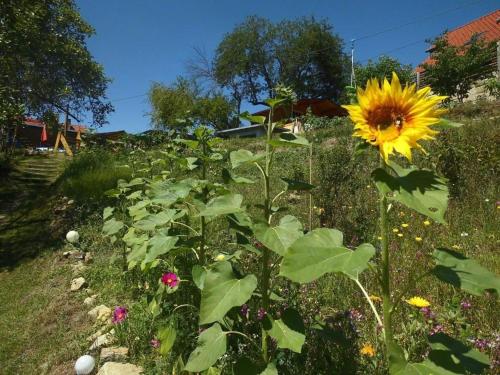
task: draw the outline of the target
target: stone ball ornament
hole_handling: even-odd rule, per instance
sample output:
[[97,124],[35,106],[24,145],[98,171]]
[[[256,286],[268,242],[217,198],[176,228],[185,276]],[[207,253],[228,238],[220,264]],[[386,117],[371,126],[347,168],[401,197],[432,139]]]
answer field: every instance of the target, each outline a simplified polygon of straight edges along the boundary
[[84,355],[77,359],[75,363],[75,367],[76,373],[78,375],[86,375],[90,374],[93,370],[95,366],[95,360],[92,356],[88,355]]
[[66,238],[68,242],[72,243],[76,243],[79,239],[79,234],[77,231],[71,230],[66,234]]

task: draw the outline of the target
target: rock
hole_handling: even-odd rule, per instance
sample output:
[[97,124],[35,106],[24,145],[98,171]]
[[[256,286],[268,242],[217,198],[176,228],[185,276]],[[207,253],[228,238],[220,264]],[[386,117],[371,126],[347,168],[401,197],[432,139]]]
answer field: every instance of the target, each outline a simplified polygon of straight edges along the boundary
[[84,262],[87,263],[91,263],[93,261],[93,257],[91,252],[88,252],[84,254]]
[[125,362],[127,359],[129,353],[129,349],[126,347],[105,347],[107,348],[102,348],[100,354],[100,360],[103,362],[108,362],[112,361],[121,362]]
[[63,252],[63,257],[68,258],[75,255],[79,253],[79,251],[77,250],[69,250],[71,251],[67,251]]
[[70,200],[68,200],[67,204],[70,205],[74,204],[74,200],[72,199]]
[[94,305],[97,297],[97,294],[95,294],[93,295],[88,297],[83,301],[84,305],[89,306],[90,306]]
[[110,308],[104,305],[100,305],[95,307],[91,310],[88,313],[89,316],[97,321],[102,322],[106,321],[107,320],[111,317],[112,312]]
[[82,277],[78,277],[80,278],[73,279],[71,282],[70,290],[73,291],[77,291],[81,289],[86,283],[86,280]]
[[98,337],[104,334],[107,328],[108,327],[103,327],[98,330],[98,331],[91,335],[87,338],[87,341],[91,342],[95,341]]
[[88,350],[93,351],[99,349],[104,346],[107,346],[113,343],[114,339],[114,330],[113,330],[108,333],[98,336],[92,344]]
[[106,362],[100,369],[97,375],[139,375],[143,373],[143,368],[135,365],[126,363]]

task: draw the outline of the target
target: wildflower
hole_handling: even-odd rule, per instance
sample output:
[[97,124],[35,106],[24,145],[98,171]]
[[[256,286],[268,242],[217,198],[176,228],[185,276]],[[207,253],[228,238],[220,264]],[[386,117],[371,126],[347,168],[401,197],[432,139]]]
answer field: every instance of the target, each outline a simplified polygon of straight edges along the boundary
[[178,277],[175,273],[169,272],[168,273],[164,273],[161,278],[161,282],[166,285],[172,288],[176,287],[178,285],[179,281]]
[[112,323],[117,324],[121,323],[127,318],[128,312],[126,308],[121,306],[119,307],[115,307],[114,311],[113,312]]
[[472,304],[467,300],[463,300],[462,302],[461,300],[460,306],[463,310],[467,310],[471,308],[472,306]]
[[215,259],[217,261],[223,261],[225,259],[225,255],[224,254],[220,254],[216,256]]
[[382,299],[378,296],[374,295],[370,295],[369,298],[372,302],[382,302]]
[[243,317],[248,319],[249,308],[247,304],[244,304],[241,306],[240,313],[242,316]]
[[377,237],[378,240],[382,240],[382,237],[380,236]]
[[375,356],[375,350],[371,344],[364,344],[362,348],[360,350],[360,354],[366,356],[371,357]]
[[430,303],[426,300],[423,298],[416,296],[414,297],[413,297],[408,300],[406,300],[407,303],[413,306],[421,308],[430,306]]
[[452,245],[452,248],[455,249],[460,249],[460,246],[455,244],[456,245]]
[[491,201],[487,198],[483,201],[487,202]]
[[160,342],[157,338],[153,338],[150,342],[150,345],[154,348],[156,349],[160,347],[161,343]]
[[417,141],[432,139],[438,132],[428,127],[439,122],[439,117],[445,110],[437,108],[438,104],[447,97],[442,96],[430,95],[431,88],[427,87],[417,91],[415,84],[402,88],[398,76],[394,72],[390,84],[386,78],[382,83],[376,79],[372,79],[367,82],[366,89],[358,89],[357,95],[359,104],[343,106],[348,110],[351,119],[355,124],[355,131],[354,136],[361,137],[374,146],[377,146],[382,157],[387,163],[389,155],[395,151],[403,155],[411,161],[411,149],[415,148],[423,150]]
[[435,319],[436,316],[432,310],[428,307],[422,307],[420,310],[422,314],[423,314],[425,318],[431,320]]
[[462,237],[467,237],[468,235],[468,233],[467,232],[463,232],[459,235]]
[[266,310],[262,307],[258,309],[257,314],[257,319],[260,320],[264,319],[264,318],[267,314]]
[[410,227],[409,226],[409,224],[405,223],[404,223],[400,225],[404,228]]
[[415,241],[417,242],[421,242],[422,240],[422,238],[417,236],[416,238],[415,236]]
[[428,226],[432,223],[428,220],[426,220],[423,222],[424,226]]
[[399,229],[398,228],[394,228],[392,229],[393,233],[398,233],[399,231]]
[[361,321],[363,318],[363,314],[356,309],[350,309],[348,312],[350,318],[355,321]]
[[403,237],[403,234],[402,233],[398,233],[397,236],[399,237]]
[[434,325],[432,329],[431,329],[429,333],[431,336],[438,333],[444,332],[444,329],[442,325],[441,324],[437,324],[435,325]]
[[490,345],[490,344],[489,340],[477,338],[473,340],[473,342],[474,346],[478,349],[483,350],[489,347]]

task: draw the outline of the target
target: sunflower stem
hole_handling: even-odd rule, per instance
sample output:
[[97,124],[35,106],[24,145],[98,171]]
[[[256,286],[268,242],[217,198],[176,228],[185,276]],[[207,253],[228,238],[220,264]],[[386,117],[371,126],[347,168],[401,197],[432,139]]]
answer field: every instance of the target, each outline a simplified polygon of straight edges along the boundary
[[[382,255],[381,264],[382,268],[381,281],[381,285],[383,304],[383,327],[386,357],[389,362],[390,356],[390,349],[393,343],[392,318],[392,308],[390,284],[390,260],[388,244],[388,214],[387,209],[388,207],[387,198],[384,193],[380,192],[379,197],[380,224]],[[389,171],[383,158],[381,156],[380,161],[380,166],[387,172]]]

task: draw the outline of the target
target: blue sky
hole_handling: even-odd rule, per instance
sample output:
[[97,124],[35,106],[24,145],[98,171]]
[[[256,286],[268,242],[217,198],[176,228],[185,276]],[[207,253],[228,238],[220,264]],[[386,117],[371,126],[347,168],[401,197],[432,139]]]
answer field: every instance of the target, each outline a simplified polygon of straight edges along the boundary
[[[349,49],[350,39],[370,36],[356,42],[355,60],[363,62],[370,58],[375,59],[383,53],[396,57],[404,63],[415,65],[425,59],[426,39],[436,36],[445,29],[453,29],[498,8],[498,0],[422,0],[418,1],[394,0],[366,1],[358,0],[341,1],[325,0],[165,0],[76,0],[83,18],[95,28],[97,34],[88,40],[88,46],[97,61],[103,65],[107,75],[113,80],[108,89],[108,96],[115,107],[115,112],[109,116],[109,123],[98,131],[124,130],[134,133],[150,129],[149,108],[145,94],[153,81],[171,83],[177,76],[185,73],[186,62],[194,55],[193,47],[199,47],[211,54],[225,34],[249,15],[258,15],[276,21],[306,16],[328,19]],[[390,29],[394,30],[378,33]]]

